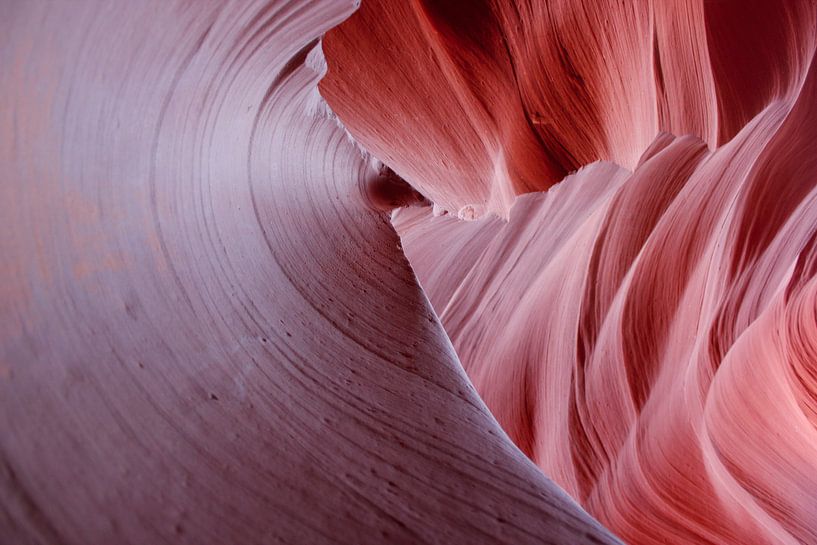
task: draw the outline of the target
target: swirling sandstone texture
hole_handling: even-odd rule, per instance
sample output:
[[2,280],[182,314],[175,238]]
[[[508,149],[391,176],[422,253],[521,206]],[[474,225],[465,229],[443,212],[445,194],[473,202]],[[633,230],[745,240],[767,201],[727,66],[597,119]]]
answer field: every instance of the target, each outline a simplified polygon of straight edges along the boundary
[[0,544],[501,543],[615,543],[615,539],[542,474],[505,435],[467,379],[449,341],[403,255],[384,209],[424,199],[383,166],[375,171],[324,108],[315,88],[323,67],[319,36],[356,8],[347,1],[202,2],[141,0],[113,2],[0,2],[0,359]]
[[515,443],[551,478],[615,533],[631,543],[817,543],[817,61],[817,4],[812,1],[551,1],[395,2],[372,0],[324,40],[330,70],[321,91],[355,139],[378,156],[434,203],[434,208],[405,208],[392,215],[408,256],[477,391]]
[[0,256],[0,544],[284,543],[618,543],[614,534],[631,543],[817,543],[817,149],[817,3],[813,0],[422,0],[162,1],[42,3],[0,0]]

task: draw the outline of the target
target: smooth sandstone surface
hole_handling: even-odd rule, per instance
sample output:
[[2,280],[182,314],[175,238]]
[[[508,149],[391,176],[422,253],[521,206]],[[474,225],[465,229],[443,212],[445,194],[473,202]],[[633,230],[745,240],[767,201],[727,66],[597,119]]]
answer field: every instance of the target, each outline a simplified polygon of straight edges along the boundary
[[0,218],[0,542],[9,544],[244,543],[615,543],[615,539],[542,474],[508,439],[471,386],[447,337],[405,259],[383,207],[416,198],[387,173],[375,171],[324,110],[316,89],[322,63],[319,36],[354,11],[352,2],[329,0],[314,2],[1,2],[0,7]]
[[410,0],[83,2],[0,2],[0,394],[0,543],[24,543],[619,543],[817,543],[817,3],[813,0]]

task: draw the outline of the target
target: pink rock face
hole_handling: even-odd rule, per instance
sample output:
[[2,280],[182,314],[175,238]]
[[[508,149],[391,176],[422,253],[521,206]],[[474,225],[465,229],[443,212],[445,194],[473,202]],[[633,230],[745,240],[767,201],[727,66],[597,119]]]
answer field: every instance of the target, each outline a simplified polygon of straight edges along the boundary
[[817,541],[817,68],[817,5],[814,1],[426,0],[148,1],[0,4],[0,413],[0,544],[493,543],[613,544],[621,537],[632,543],[811,543]]
[[[399,14],[386,2],[371,2],[326,38],[330,71],[320,88],[353,136],[419,189],[437,208],[405,208],[392,215],[407,255],[478,392],[515,443],[551,478],[615,533],[631,543],[817,543],[817,140],[817,5],[813,2],[477,2],[444,8],[430,2],[406,3]],[[474,218],[485,212],[499,215],[465,223],[454,216]]]

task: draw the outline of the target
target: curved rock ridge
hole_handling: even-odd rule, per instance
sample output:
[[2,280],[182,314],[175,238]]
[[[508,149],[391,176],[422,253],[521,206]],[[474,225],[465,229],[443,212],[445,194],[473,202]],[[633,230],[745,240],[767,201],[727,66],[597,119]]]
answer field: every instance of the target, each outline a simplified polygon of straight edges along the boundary
[[817,193],[817,62],[812,64],[801,85],[767,105],[728,142],[714,150],[698,138],[660,133],[631,172],[612,163],[594,162],[545,192],[518,196],[506,222],[494,217],[468,223],[421,208],[399,210],[392,215],[405,251],[480,395],[516,444],[544,471],[604,524],[629,543],[817,543]]
[[323,109],[316,91],[320,34],[349,15],[355,6],[345,1],[160,2],[4,2],[0,8],[0,159],[0,199],[0,542],[9,544],[278,543],[617,543],[616,539],[547,479],[508,439],[470,385],[447,338],[400,249],[398,238],[381,208],[423,199],[386,170],[375,173],[335,122],[313,113]]
[[631,170],[659,132],[700,137],[712,151],[727,142],[768,105],[798,90],[812,59],[817,31],[817,4],[812,0],[767,1],[763,0],[537,0],[518,2],[499,0],[368,0],[350,19],[326,35],[325,46],[330,69],[319,88],[355,139],[441,208],[468,219],[490,213],[506,217],[516,195],[546,189],[580,167],[598,160],[609,160]]

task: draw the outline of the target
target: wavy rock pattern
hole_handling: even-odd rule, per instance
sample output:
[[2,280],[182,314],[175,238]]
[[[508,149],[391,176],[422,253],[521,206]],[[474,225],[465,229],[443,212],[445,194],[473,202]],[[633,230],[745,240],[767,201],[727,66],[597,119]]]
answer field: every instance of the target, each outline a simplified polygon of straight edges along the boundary
[[726,143],[768,105],[796,93],[810,65],[817,38],[817,4],[812,0],[770,2],[763,0],[536,0],[513,2],[498,0],[418,0],[396,3],[386,0],[369,0],[349,20],[328,34],[324,44],[331,70],[320,85],[322,93],[357,141],[396,171],[440,207],[465,217],[477,217],[488,211],[506,217],[516,195],[549,188],[574,170],[597,160],[609,160],[631,170],[659,132],[698,135],[713,149]]
[[[331,76],[321,84],[325,94],[352,134],[436,203],[436,209],[404,208],[393,215],[407,254],[477,390],[514,442],[588,511],[625,540],[634,543],[817,543],[817,168],[817,63],[817,7],[814,2],[542,2],[521,3],[485,2],[446,10],[431,2],[405,3],[400,15],[372,1],[326,40]],[[463,209],[502,215],[465,223],[438,211]],[[385,22],[370,38],[362,29],[376,20]],[[497,156],[502,157],[504,176],[496,176]],[[588,164],[559,183],[561,173]]]
[[414,198],[386,173],[374,173],[336,123],[323,116],[315,87],[321,62],[319,36],[354,10],[349,1],[285,2],[4,2],[0,8],[0,164],[3,168],[0,282],[0,543],[29,543],[612,543],[617,541],[538,471],[502,432],[466,378],[446,336],[407,264],[387,216],[371,208]]
[[391,1],[339,1],[4,3],[0,7],[0,161],[5,177],[0,191],[0,488],[0,543],[616,543],[616,538],[581,508],[631,543],[811,543],[817,541],[817,68],[817,2],[810,0]]

